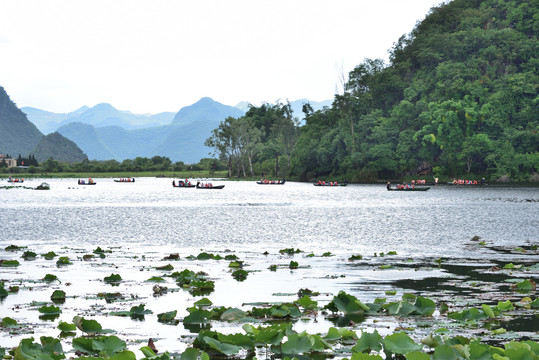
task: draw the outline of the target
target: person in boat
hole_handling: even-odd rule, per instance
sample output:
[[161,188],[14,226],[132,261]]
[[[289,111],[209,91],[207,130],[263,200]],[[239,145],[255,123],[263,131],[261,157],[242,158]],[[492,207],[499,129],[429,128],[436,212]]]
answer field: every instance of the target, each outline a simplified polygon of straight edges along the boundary
[[438,184],[438,179],[439,181],[438,177],[434,177],[434,181],[435,185]]
[[386,186],[387,190],[390,190],[391,186],[391,183],[388,181]]
[[174,179],[172,183],[173,187],[177,186],[176,185],[175,181]]

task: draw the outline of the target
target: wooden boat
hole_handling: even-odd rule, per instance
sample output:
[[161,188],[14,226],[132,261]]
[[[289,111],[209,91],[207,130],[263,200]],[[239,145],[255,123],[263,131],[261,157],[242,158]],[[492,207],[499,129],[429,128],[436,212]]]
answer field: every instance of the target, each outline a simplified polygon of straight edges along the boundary
[[312,184],[315,186],[323,186],[330,187],[343,186],[347,186],[347,183],[329,182],[322,183],[316,182]]
[[36,190],[50,190],[50,185],[48,183],[44,182],[43,182],[34,189]]
[[92,180],[87,180],[89,181],[84,180],[80,180],[79,178],[78,183],[78,185],[96,185],[96,182]]
[[129,183],[133,183],[135,182],[135,178],[123,178],[121,179],[114,179],[114,182]]
[[281,180],[265,180],[257,181],[256,183],[260,185],[284,185],[286,181],[285,179]]
[[470,181],[466,182],[447,182],[447,185],[451,185],[466,186],[478,186],[487,185],[486,183],[482,182],[473,181]]
[[196,188],[199,189],[223,189],[225,186],[226,185],[210,186],[200,186],[200,182],[199,181],[196,185]]
[[390,191],[426,191],[430,189],[430,187],[424,187],[404,188],[394,188],[388,187],[387,190]]
[[9,177],[7,181],[7,182],[14,183],[23,183],[24,181],[24,179],[22,178],[13,178]]
[[175,183],[173,180],[173,187],[180,188],[193,188],[197,186],[189,182],[189,183],[184,182],[186,181],[179,180],[178,183]]

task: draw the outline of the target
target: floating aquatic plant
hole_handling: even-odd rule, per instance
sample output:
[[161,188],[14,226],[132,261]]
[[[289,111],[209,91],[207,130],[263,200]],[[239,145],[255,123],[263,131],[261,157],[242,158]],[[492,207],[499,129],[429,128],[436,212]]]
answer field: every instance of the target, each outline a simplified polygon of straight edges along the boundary
[[52,251],[50,251],[44,254],[41,254],[41,256],[45,258],[47,260],[51,260],[58,255]]
[[16,260],[0,260],[0,267],[17,267],[21,264]]
[[104,282],[111,284],[117,284],[122,281],[121,275],[112,273],[111,275],[104,278]]
[[66,265],[68,265],[72,264],[68,257],[61,257],[57,260],[56,264],[58,267]]
[[302,252],[301,251],[300,249],[286,248],[279,250],[279,253],[284,254],[292,255],[298,253]]

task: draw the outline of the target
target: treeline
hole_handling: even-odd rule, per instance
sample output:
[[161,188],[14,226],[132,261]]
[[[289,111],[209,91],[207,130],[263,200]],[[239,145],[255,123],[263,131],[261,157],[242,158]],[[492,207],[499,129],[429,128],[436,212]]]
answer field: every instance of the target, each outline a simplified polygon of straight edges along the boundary
[[301,179],[309,179],[316,176],[346,176],[349,180],[364,181],[400,178],[406,175],[448,177],[485,177],[495,179],[505,176],[513,180],[529,180],[539,169],[539,136],[538,131],[539,43],[536,38],[539,27],[539,0],[455,0],[447,4],[433,8],[425,20],[418,24],[410,34],[401,37],[390,52],[390,62],[367,59],[350,72],[342,93],[335,96],[332,106],[316,112],[304,105],[305,124],[299,127],[286,105],[266,105],[251,108],[243,118],[225,120],[206,142],[227,166],[230,173],[244,176],[271,171],[272,176],[295,176]]
[[151,158],[143,157],[138,157],[134,159],[127,159],[121,162],[114,160],[101,161],[91,160],[86,160],[76,163],[71,163],[55,160],[51,158],[39,164],[30,164],[28,169],[12,168],[0,168],[0,172],[5,173],[16,173],[27,172],[31,174],[70,172],[77,173],[105,173],[116,172],[129,173],[157,171],[174,171],[178,172],[185,171],[197,171],[204,170],[209,172],[210,174],[216,171],[226,170],[221,163],[215,159],[206,158],[201,160],[196,164],[186,164],[182,162],[173,162],[167,157],[155,156]]
[[[33,154],[28,155],[28,157],[24,158],[19,153],[17,160],[16,158],[17,164],[17,166],[39,166],[38,162]],[[4,157],[0,163],[0,168],[7,168],[7,164]],[[6,154],[6,158],[11,158],[10,154]]]

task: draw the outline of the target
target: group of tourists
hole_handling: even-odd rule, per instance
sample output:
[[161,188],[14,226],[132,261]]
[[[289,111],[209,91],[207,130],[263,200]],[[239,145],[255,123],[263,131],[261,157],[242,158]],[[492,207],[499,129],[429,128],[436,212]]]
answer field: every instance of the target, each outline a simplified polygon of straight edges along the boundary
[[336,181],[328,181],[328,182],[321,180],[319,180],[317,184],[317,185],[322,186],[338,186],[338,182]]
[[486,181],[485,178],[482,178],[479,183],[477,180],[471,180],[457,179],[455,178],[452,182],[453,184],[460,185],[472,185],[485,184]]
[[8,182],[15,182],[17,183],[22,182],[20,183],[24,182],[24,178],[13,178],[10,176],[9,175]]
[[183,180],[178,180],[177,186],[175,181],[174,179],[172,183],[173,187],[182,187],[191,186],[191,182],[187,179]]
[[200,187],[209,188],[213,187],[213,184],[211,183],[205,183],[197,182],[197,187]]
[[86,180],[80,180],[79,178],[78,183],[79,185],[86,184],[93,184],[94,182],[95,181],[91,178],[89,178],[87,183]]
[[280,184],[285,182],[284,178],[283,180],[278,179],[278,180],[271,179],[273,180],[263,179],[262,179],[261,178],[260,183],[265,184]]
[[[396,189],[400,190],[409,189],[414,189],[415,187],[415,182],[413,179],[411,184],[398,184],[396,185]],[[386,186],[389,191],[391,188],[391,183],[389,182],[388,181]]]
[[135,182],[135,178],[120,178],[119,181],[122,182]]

